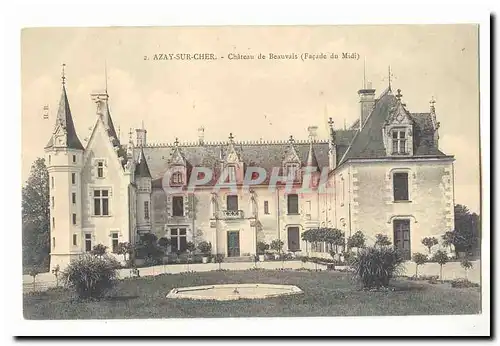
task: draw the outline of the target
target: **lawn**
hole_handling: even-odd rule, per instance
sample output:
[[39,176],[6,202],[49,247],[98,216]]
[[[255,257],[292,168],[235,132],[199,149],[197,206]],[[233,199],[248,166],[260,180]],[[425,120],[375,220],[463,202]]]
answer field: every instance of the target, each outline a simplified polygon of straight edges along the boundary
[[[432,285],[427,283],[398,279],[391,282],[396,291],[380,292],[361,291],[347,273],[326,271],[320,272],[260,270],[249,270],[245,271],[218,271],[153,276],[121,280],[116,288],[100,301],[78,301],[72,292],[60,288],[47,291],[24,295],[24,316],[28,319],[96,319],[161,318],[226,317],[279,317],[399,315],[458,314],[476,314],[480,312],[480,292],[478,288],[458,289],[442,284]],[[296,285],[304,291],[303,295],[254,300],[224,301],[193,301],[178,299],[165,299],[166,294],[173,288],[195,285],[220,284],[224,283],[263,283]]]

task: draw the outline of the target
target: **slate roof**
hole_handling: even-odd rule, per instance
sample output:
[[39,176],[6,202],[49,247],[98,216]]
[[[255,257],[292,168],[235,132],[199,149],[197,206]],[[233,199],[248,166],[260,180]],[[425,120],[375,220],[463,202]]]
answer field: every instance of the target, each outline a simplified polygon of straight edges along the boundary
[[[76,132],[72,117],[69,103],[64,83],[62,87],[62,92],[60,100],[57,114],[56,119],[56,123],[55,128],[61,126],[66,129],[66,137],[67,148],[75,149],[79,149],[83,150],[84,148],[79,139]],[[50,148],[54,146],[54,138],[52,135],[45,148]]]
[[138,162],[135,168],[135,176],[138,177],[142,177],[151,178],[151,174],[143,151],[142,148],[140,151],[139,158]]
[[[286,141],[272,142],[234,142],[234,146],[246,167],[254,166],[264,168],[268,174],[265,183],[267,183],[273,168],[282,169],[284,156],[290,144]],[[202,145],[193,143],[189,144],[179,144],[179,149],[190,166],[210,168],[214,174],[212,183],[216,183],[221,167],[221,157],[225,157],[229,143],[224,142],[214,144],[206,143]],[[158,146],[149,145],[137,150],[143,150],[153,181],[153,187],[161,187],[161,180],[169,167],[169,161],[175,148],[175,144]],[[321,168],[329,166],[328,149],[328,141],[314,141],[313,146],[313,155],[312,162],[317,162],[317,166]],[[356,132],[349,130],[337,130],[336,134],[337,148],[337,161],[339,161]],[[307,165],[310,148],[310,141],[295,141],[294,146],[303,165]]]
[[[389,115],[390,109],[397,103],[397,99],[388,88],[376,101],[374,108],[368,117],[361,131],[356,134],[350,146],[341,160],[340,164],[350,159],[366,159],[387,157],[386,150],[384,146],[382,130]],[[414,155],[411,157],[423,157],[427,156],[436,157],[448,157],[444,153],[439,150],[434,143],[434,130],[430,113],[409,113],[413,123]]]

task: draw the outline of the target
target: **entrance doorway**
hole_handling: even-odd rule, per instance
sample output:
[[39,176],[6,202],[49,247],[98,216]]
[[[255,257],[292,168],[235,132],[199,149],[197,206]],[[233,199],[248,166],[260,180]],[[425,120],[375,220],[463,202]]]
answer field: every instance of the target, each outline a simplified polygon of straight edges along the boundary
[[299,231],[299,227],[288,227],[288,232],[287,236],[288,242],[288,250],[293,252],[298,251],[300,251],[300,244]]
[[394,244],[397,249],[401,252],[405,260],[411,260],[410,235],[410,220],[393,220],[394,236]]
[[239,257],[240,255],[240,242],[239,231],[231,231],[227,232],[227,247],[228,257]]

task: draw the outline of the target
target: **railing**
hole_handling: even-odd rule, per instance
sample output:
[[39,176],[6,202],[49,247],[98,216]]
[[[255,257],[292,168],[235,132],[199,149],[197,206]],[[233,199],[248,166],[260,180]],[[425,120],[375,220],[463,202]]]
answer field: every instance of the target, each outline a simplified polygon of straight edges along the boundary
[[243,211],[241,210],[222,210],[221,212],[220,210],[219,217],[222,219],[243,219]]

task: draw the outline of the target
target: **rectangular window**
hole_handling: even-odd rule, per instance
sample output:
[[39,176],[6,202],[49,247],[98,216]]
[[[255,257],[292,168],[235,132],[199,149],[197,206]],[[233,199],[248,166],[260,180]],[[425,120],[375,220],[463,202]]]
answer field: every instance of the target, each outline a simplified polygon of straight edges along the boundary
[[94,190],[94,216],[105,216],[109,215],[109,195],[108,190]]
[[238,211],[238,196],[236,195],[228,195],[227,198],[227,210],[230,211]]
[[172,176],[172,183],[175,184],[182,184],[183,182],[183,174],[180,172],[174,172]]
[[268,201],[264,201],[264,214],[269,214],[269,203]]
[[85,234],[85,251],[88,252],[92,251],[92,235],[90,234]]
[[76,194],[74,191],[72,194],[72,204],[76,204]]
[[99,178],[103,178],[104,176],[104,162],[102,161],[98,161],[97,166],[97,177]]
[[287,197],[287,208],[288,214],[297,214],[299,213],[298,202],[298,195],[296,194],[289,194]]
[[56,218],[52,217],[52,228],[55,229],[55,219]]
[[149,219],[150,215],[149,210],[149,201],[144,201],[144,215],[145,219]]
[[73,246],[77,246],[77,234],[73,234]]
[[119,234],[117,233],[113,233],[111,234],[112,242],[112,252],[115,253],[117,252],[119,241]]
[[236,182],[236,168],[233,166],[229,166],[228,169],[229,182]]
[[72,185],[75,185],[76,183],[76,173],[71,173],[71,181]]
[[54,208],[55,206],[55,200],[53,195],[51,198],[51,207]]
[[409,199],[408,188],[408,173],[394,173],[393,178],[393,185],[394,201],[408,201]]
[[185,252],[187,247],[187,235],[186,228],[174,228],[170,230],[171,240],[171,244],[170,244],[172,253],[173,252]]
[[75,163],[76,163],[76,155],[72,155],[72,162]]
[[395,154],[405,154],[406,152],[406,131],[404,130],[393,130],[392,135],[392,153]]
[[48,156],[48,162],[50,166],[51,163],[51,155]]
[[72,216],[72,221],[73,225],[76,225],[77,221],[77,219],[76,221],[77,217],[76,213],[73,213]]
[[410,220],[406,219],[406,220],[393,220],[394,236],[394,245],[397,249],[401,251],[405,260],[409,260],[411,256],[410,239]]
[[341,179],[341,204],[344,204],[345,200],[345,181],[342,177]]
[[53,249],[55,249],[55,245],[56,245],[55,241],[55,237],[53,237],[52,240],[52,245]]
[[184,197],[182,196],[174,196],[172,199],[172,214],[173,216],[177,216],[179,217],[184,216],[184,204],[183,206]]
[[51,177],[51,188],[53,189],[55,184],[54,181],[54,177]]
[[297,178],[297,176],[298,166],[294,164],[292,165],[288,165],[287,168],[287,175],[289,180],[296,180]]

